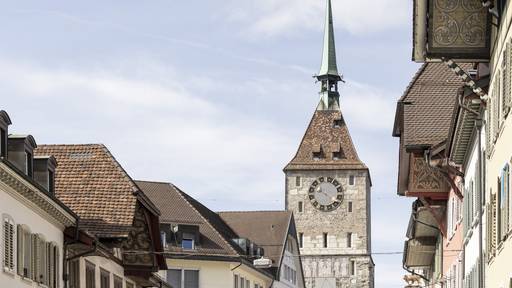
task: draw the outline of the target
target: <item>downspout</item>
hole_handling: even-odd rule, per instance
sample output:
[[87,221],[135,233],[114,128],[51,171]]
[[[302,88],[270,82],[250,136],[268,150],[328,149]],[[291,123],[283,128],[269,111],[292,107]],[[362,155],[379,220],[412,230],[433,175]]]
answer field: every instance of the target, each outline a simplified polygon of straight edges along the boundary
[[80,218],[77,218],[76,224],[75,227],[75,237],[71,242],[67,243],[64,240],[63,251],[63,274],[64,288],[68,288],[69,277],[68,264],[69,260],[67,256],[68,254],[68,246],[72,244],[77,243],[79,239],[79,234]]
[[484,279],[484,267],[485,263],[483,255],[483,217],[483,207],[485,203],[485,193],[484,189],[485,185],[483,180],[483,162],[481,150],[482,146],[482,139],[481,135],[482,123],[481,115],[479,114],[475,123],[477,128],[478,136],[478,161],[479,167],[478,176],[480,180],[480,184],[479,191],[480,189],[479,206],[479,257],[480,265],[478,273],[479,273],[479,287],[483,288],[485,283]]

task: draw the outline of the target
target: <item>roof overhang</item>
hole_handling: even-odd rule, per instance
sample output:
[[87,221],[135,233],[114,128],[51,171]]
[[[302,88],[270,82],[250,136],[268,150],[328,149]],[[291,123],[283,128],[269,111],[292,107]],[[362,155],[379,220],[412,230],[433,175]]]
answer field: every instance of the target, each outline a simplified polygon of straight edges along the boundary
[[412,55],[413,61],[420,62],[439,62],[444,58],[458,60],[458,62],[488,62],[490,58],[491,16],[482,4],[481,0],[470,0],[461,2],[444,0],[440,1],[426,0],[414,0],[413,6],[413,51]]
[[[463,105],[471,110],[471,112],[461,107],[459,107],[456,120],[452,127],[453,131],[451,135],[450,160],[458,165],[464,165],[468,155],[468,151],[472,148],[471,146],[476,133],[476,126],[477,122],[481,116],[476,114],[481,114],[481,101],[478,95],[474,94],[472,90],[468,88],[465,88],[463,94],[465,100]],[[487,77],[479,81],[480,83],[479,87],[488,87],[489,82],[489,78]]]

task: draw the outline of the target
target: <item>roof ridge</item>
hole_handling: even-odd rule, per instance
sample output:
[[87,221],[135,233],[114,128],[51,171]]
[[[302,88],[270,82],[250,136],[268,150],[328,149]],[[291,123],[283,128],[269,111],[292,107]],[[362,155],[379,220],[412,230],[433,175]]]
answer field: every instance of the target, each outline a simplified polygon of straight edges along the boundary
[[174,185],[170,182],[159,181],[147,180],[140,180],[136,179],[133,181],[138,182],[150,183],[159,184],[165,184]]
[[88,143],[80,144],[73,143],[69,144],[41,144],[37,146],[47,146],[45,147],[54,146],[52,147],[59,146],[78,146],[106,146],[102,143]]
[[[237,251],[231,241],[228,241],[224,235],[219,231],[217,229],[197,208],[185,197],[183,196],[185,195],[189,197],[193,200],[212,212],[212,213],[217,214],[199,202],[194,198],[183,191],[175,185],[173,184],[168,184],[173,187],[188,205],[206,222],[213,230],[227,245],[237,256],[240,256],[239,252]],[[221,218],[221,219],[227,227],[228,226],[232,231],[233,229]],[[234,234],[239,235],[234,231],[233,230]]]

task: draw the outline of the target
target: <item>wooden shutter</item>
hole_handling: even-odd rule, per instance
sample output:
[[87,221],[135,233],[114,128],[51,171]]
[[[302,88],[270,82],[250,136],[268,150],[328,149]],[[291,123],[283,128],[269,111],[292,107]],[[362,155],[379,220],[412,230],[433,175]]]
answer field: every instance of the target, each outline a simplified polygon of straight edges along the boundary
[[14,264],[14,253],[15,247],[14,243],[15,233],[15,227],[14,223],[10,218],[4,217],[3,223],[4,241],[4,251],[3,264],[5,268],[9,270],[14,272],[15,265]]
[[[492,107],[493,101],[491,97],[488,101],[487,106],[488,108],[486,112],[486,121],[485,125],[486,141],[486,149],[490,150],[492,142],[491,129],[492,119],[491,114],[492,116]],[[488,153],[488,158],[490,155],[490,153]]]
[[17,274],[23,277],[24,275],[24,254],[23,256],[24,248],[24,240],[23,242],[24,234],[24,230],[22,226],[18,224],[17,227]]
[[60,251],[58,246],[55,246],[55,288],[60,288]]
[[491,246],[491,253],[494,257],[496,251],[498,227],[497,222],[497,196],[498,195],[494,194],[491,196],[492,202],[491,213],[492,217],[491,226],[491,242],[490,240]]
[[36,282],[39,282],[39,265],[38,267],[39,261],[39,236],[35,234],[31,234],[32,249],[30,250],[32,251],[31,256],[31,262],[32,280]]

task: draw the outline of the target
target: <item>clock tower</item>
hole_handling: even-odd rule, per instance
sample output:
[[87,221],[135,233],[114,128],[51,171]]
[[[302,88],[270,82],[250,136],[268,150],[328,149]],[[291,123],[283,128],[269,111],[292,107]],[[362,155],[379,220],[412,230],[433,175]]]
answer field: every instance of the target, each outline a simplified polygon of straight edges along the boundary
[[358,156],[342,114],[338,86],[343,80],[337,69],[331,3],[327,0],[327,6],[322,61],[319,75],[315,77],[320,83],[320,100],[296,154],[284,169],[286,177],[286,209],[293,212],[295,217],[305,280],[308,288],[374,287],[374,265],[371,255],[371,182],[369,170]]

